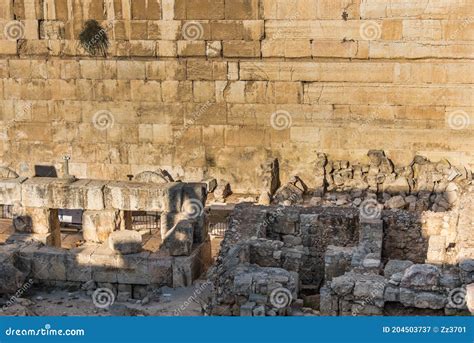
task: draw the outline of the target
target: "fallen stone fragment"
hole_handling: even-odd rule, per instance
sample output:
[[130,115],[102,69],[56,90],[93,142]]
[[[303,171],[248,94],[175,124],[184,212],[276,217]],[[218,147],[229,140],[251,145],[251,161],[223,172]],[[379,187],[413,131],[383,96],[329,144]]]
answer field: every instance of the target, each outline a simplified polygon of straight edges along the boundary
[[130,254],[139,253],[142,249],[142,245],[143,243],[141,234],[135,231],[127,230],[122,231],[116,231],[111,233],[108,240],[108,244],[110,248],[116,252],[123,254]]

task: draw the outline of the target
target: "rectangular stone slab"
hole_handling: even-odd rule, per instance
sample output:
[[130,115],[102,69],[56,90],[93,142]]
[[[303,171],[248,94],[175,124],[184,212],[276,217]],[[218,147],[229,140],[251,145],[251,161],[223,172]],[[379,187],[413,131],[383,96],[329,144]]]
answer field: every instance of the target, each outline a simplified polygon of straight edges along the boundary
[[105,200],[105,204],[107,208],[131,211],[138,211],[142,210],[151,211],[164,211],[163,198],[165,193],[164,186],[162,185],[147,183],[125,182],[114,182],[107,183],[104,190]]
[[89,179],[77,180],[72,180],[53,178],[40,178],[34,177],[24,182],[22,186],[22,197],[24,206],[33,207],[42,207],[68,209],[83,209],[100,210],[104,208],[103,189],[108,181],[87,180]]

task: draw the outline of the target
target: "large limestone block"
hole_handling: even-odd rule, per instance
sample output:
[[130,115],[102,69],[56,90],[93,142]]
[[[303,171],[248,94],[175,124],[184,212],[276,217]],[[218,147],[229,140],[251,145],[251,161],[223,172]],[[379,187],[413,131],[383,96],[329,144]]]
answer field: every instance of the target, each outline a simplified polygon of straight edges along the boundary
[[237,19],[259,19],[259,0],[241,0],[239,1],[225,1],[225,18],[234,20]]
[[86,282],[92,279],[92,273],[91,256],[96,248],[95,246],[87,247],[81,247],[71,250],[69,254],[66,255],[66,277],[67,281],[80,282]]
[[166,234],[163,238],[163,243],[162,247],[168,250],[169,254],[172,256],[187,256],[191,254],[192,249],[194,229],[193,221],[183,220],[177,224],[169,231]]
[[103,194],[103,189],[106,182],[85,179],[81,180],[52,178],[40,178],[34,177],[24,182],[22,189],[22,193],[23,205],[31,207],[43,207],[67,209],[87,209],[98,210],[103,209],[104,205]]
[[[71,209],[83,209],[100,210],[104,208],[103,189],[106,182],[85,179],[81,180],[67,179],[54,179],[45,186],[40,186],[42,183],[37,178],[34,182],[39,183],[38,187],[45,190],[45,205],[52,208]],[[27,185],[30,187],[34,184],[32,182]]]
[[[103,190],[108,181],[91,180],[87,179],[82,179],[84,180],[79,180],[73,183],[69,186],[69,192],[73,194],[75,193],[79,193],[77,198],[80,199],[77,203],[70,202],[65,208],[75,209],[82,208],[92,210],[102,210],[104,207],[104,194]],[[84,207],[77,207],[82,203]]]
[[103,210],[99,211],[83,211],[83,234],[84,240],[92,242],[101,243],[105,242],[109,237],[112,232],[120,230],[121,222],[121,217],[119,211],[109,210]]
[[106,208],[133,211],[147,210],[148,211],[163,211],[163,199],[165,192],[164,185],[130,182],[110,182],[105,187],[105,200]]
[[438,286],[439,282],[440,274],[439,268],[433,265],[425,264],[415,264],[405,270],[403,277],[401,281],[401,287],[408,288],[412,288],[425,289],[429,290],[433,287]]
[[426,262],[431,263],[438,263],[442,264],[444,262],[446,253],[446,237],[439,235],[429,236],[428,246],[427,257]]
[[121,231],[116,231],[111,233],[108,238],[108,247],[117,253],[125,255],[138,253],[142,250],[142,246],[143,242],[142,236],[139,232],[128,230]]
[[125,284],[150,284],[149,261],[150,252],[141,252],[132,254],[119,256],[118,261],[118,271],[117,273],[118,283]]
[[66,257],[68,253],[67,251],[59,248],[49,247],[40,247],[34,254],[34,257],[32,261],[32,266],[34,278],[44,280],[66,281]]
[[21,184],[27,179],[23,178],[17,178],[13,179],[0,179],[0,204],[5,205],[13,205],[17,202],[21,202]]
[[62,208],[55,206],[52,193],[52,189],[53,185],[57,187],[62,187],[67,184],[72,182],[69,180],[62,180],[57,178],[43,177],[34,177],[24,182],[22,186],[22,193],[23,205],[27,207],[33,207]]
[[183,204],[183,191],[184,183],[169,183],[164,185],[163,184],[164,189],[163,198],[163,210],[167,212],[180,212],[182,208]]
[[402,272],[402,273],[408,268],[413,265],[413,262],[405,260],[389,260],[385,266],[384,271],[384,276],[388,278],[392,277],[394,274]]
[[168,256],[162,256],[156,253],[150,255],[148,263],[148,271],[150,278],[150,283],[162,286],[173,286],[173,268],[172,266],[173,258]]
[[190,202],[195,203],[199,208],[195,208],[201,212],[202,212],[206,202],[207,194],[207,187],[205,183],[185,183],[183,187],[183,192],[182,197],[183,205],[186,206]]
[[334,278],[331,283],[331,289],[337,294],[341,296],[343,296],[352,293],[355,283],[355,279],[349,274],[347,275],[339,276]]
[[107,246],[109,245],[103,245],[93,251],[93,252],[90,256],[90,264],[92,268],[92,279],[97,282],[117,283],[118,281],[119,255],[114,251]]
[[414,306],[418,308],[440,309],[444,308],[447,300],[446,296],[440,294],[429,292],[421,292],[416,294],[415,295],[414,302]]

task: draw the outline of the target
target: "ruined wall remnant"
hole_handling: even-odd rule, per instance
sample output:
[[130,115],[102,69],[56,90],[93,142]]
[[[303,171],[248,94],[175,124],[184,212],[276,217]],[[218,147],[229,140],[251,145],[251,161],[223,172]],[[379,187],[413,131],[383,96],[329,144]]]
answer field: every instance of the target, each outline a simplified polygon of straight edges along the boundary
[[[397,306],[399,313],[415,313],[421,311],[435,315],[454,315],[465,314],[469,311],[464,300],[458,300],[460,294],[466,294],[466,289],[474,280],[474,244],[472,240],[474,229],[472,221],[474,188],[470,185],[464,188],[450,210],[443,212],[419,211],[414,208],[378,210],[369,213],[366,207],[350,208],[319,206],[264,206],[238,205],[232,213],[229,228],[226,232],[218,259],[210,274],[216,289],[209,312],[215,315],[233,315],[260,316],[317,314],[328,315],[379,315],[390,314]],[[276,301],[275,294],[279,294],[282,304]],[[374,200],[370,197],[363,202]]]
[[[125,180],[127,176],[162,167],[183,180],[199,180],[208,175],[230,182],[235,192],[259,192],[261,187],[256,168],[269,157],[279,159],[284,182],[297,173],[306,182],[321,180],[321,174],[315,175],[313,166],[319,162],[316,151],[325,151],[339,160],[363,159],[368,149],[382,149],[398,163],[407,163],[420,152],[431,159],[447,158],[459,166],[473,164],[472,57],[474,52],[472,43],[474,7],[471,0],[429,2],[421,7],[420,2],[398,1],[299,0],[295,1],[266,0],[74,1],[54,0],[48,1],[0,0],[0,163],[11,166],[23,176],[33,176],[34,164],[59,164],[61,154],[71,154],[71,173],[81,178]],[[87,21],[96,21],[101,27],[90,41],[109,42],[100,46],[107,51],[94,56],[79,41]],[[343,167],[336,180],[346,177]]]

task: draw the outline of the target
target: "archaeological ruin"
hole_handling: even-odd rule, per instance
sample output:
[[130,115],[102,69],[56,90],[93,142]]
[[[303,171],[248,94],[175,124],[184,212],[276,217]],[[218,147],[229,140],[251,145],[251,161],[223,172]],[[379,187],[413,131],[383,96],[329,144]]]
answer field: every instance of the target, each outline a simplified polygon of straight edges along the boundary
[[474,2],[467,0],[93,0],[0,0],[0,316],[24,315],[229,316],[465,316],[474,314],[474,113],[473,108]]

